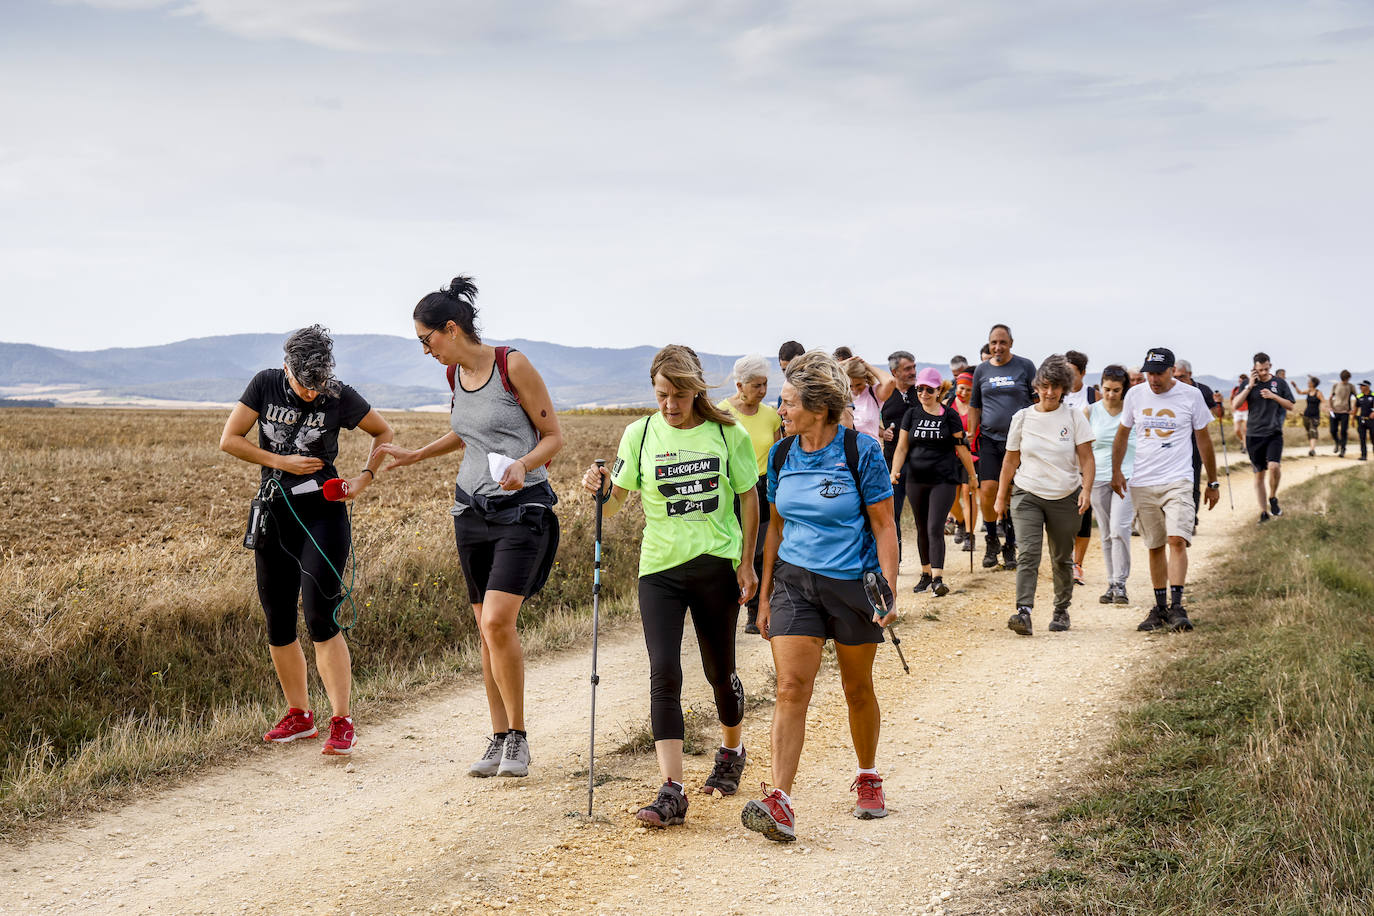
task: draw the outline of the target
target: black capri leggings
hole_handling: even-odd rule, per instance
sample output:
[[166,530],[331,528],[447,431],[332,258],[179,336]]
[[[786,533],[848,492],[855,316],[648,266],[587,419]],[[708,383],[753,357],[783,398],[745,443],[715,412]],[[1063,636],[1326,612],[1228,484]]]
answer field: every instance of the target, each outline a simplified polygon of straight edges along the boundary
[[908,474],[906,493],[911,505],[917,533],[917,543],[921,565],[939,569],[944,569],[946,550],[944,525],[956,498],[958,485],[953,483],[918,483]]
[[699,645],[704,674],[713,688],[719,721],[729,728],[741,723],[744,710],[744,692],[735,670],[735,634],[739,611],[737,582],[732,561],[704,554],[673,568],[641,577],[638,582],[639,604],[650,665],[651,722],[654,741],[685,738],[681,696],[683,679],[681,653],[686,613],[690,610]]
[[[308,633],[314,642],[326,641],[341,631],[332,617],[343,591],[340,578],[349,554],[350,532],[348,515],[344,504],[327,501],[318,493],[291,497],[291,505],[300,519],[299,523],[279,493],[269,504],[269,520],[266,534],[255,551],[257,589],[266,619],[270,645],[278,647],[289,645],[297,639],[297,602],[301,603]],[[306,535],[306,529],[323,550],[323,556]]]

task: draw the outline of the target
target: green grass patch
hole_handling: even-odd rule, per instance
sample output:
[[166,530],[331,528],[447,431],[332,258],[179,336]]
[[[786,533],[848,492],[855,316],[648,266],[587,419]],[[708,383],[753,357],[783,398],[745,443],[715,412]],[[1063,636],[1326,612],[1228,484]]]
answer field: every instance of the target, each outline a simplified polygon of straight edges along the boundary
[[1374,912],[1374,553],[1374,472],[1364,467],[1315,479],[1287,493],[1286,514],[1257,535],[1243,540],[1226,561],[1226,579],[1197,602],[1198,630],[1183,639],[1188,651],[1139,686],[1141,695],[1151,697],[1124,717],[1113,745],[1078,797],[1060,807],[1055,835],[1057,856],[1046,867],[1007,893],[1025,912],[1109,914],[1366,914]]

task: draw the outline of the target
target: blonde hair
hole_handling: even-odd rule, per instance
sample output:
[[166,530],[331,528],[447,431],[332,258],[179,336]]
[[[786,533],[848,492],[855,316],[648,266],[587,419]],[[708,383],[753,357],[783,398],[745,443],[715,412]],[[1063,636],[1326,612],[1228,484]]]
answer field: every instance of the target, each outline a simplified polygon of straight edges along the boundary
[[733,366],[732,379],[737,383],[745,383],[754,378],[762,378],[767,379],[769,374],[769,368],[764,357],[758,354],[748,354],[738,359]]
[[786,381],[797,391],[803,409],[815,412],[825,411],[828,423],[837,423],[851,400],[848,378],[837,361],[823,350],[810,350],[791,361],[785,374]]
[[865,360],[856,356],[842,361],[840,365],[845,375],[852,380],[862,380],[869,386],[877,384],[879,380],[877,373]]
[[704,420],[714,422],[723,426],[736,424],[733,416],[717,407],[709,397],[710,386],[706,383],[700,361],[694,350],[684,345],[667,345],[656,354],[650,365],[650,378],[651,384],[660,374],[675,390],[695,392],[692,407],[697,416]]

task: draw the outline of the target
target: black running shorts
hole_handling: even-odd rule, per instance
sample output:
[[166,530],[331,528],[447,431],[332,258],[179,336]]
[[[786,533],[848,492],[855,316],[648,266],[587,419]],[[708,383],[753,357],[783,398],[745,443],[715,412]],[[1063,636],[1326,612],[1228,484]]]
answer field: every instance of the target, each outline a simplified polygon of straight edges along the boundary
[[1277,463],[1281,462],[1284,443],[1282,432],[1277,432],[1267,436],[1246,438],[1246,449],[1253,468],[1257,473],[1266,470],[1270,463]]
[[852,646],[882,643],[884,639],[882,628],[872,621],[874,611],[868,600],[861,580],[843,580],[826,577],[778,559],[774,569],[768,633],[769,637],[799,635],[833,640],[839,644]]
[[979,436],[979,457],[976,468],[980,486],[987,481],[991,481],[995,484],[999,481],[1006,452],[1006,442],[983,435]]
[[547,526],[540,532],[524,524],[492,524],[473,510],[454,517],[455,538],[463,573],[467,583],[469,598],[474,604],[481,603],[486,592],[492,590],[529,597],[533,593],[551,534]]

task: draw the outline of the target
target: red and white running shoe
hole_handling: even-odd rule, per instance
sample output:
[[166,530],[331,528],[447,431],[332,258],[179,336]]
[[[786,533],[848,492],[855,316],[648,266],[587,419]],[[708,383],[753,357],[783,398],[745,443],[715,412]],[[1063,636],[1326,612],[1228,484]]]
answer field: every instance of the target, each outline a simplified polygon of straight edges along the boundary
[[857,776],[851,787],[852,791],[856,790],[858,794],[858,801],[853,813],[855,817],[862,819],[872,819],[885,817],[887,813],[884,794],[882,788],[882,779],[878,775],[864,773]]
[[263,735],[263,741],[278,743],[287,743],[298,739],[316,737],[318,733],[313,716],[313,711],[297,709],[292,706],[273,729]]
[[330,722],[330,736],[326,741],[322,750],[322,755],[340,755],[345,756],[351,754],[356,744],[356,734],[351,717],[333,716]]
[[741,814],[742,823],[749,829],[762,833],[765,837],[776,842],[786,843],[795,841],[795,823],[792,809],[779,789],[769,790],[766,782],[762,786],[764,799],[751,801],[746,805]]

